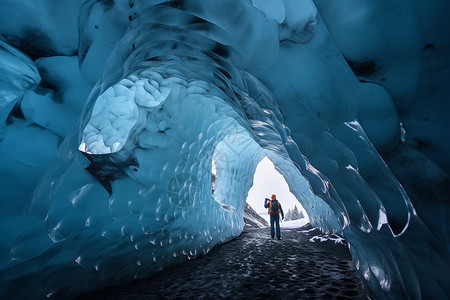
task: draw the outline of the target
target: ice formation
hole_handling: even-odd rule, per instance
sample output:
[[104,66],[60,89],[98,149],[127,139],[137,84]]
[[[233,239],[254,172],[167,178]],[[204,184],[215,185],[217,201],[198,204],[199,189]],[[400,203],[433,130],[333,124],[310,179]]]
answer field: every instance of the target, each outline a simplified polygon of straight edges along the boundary
[[[450,40],[448,16],[450,6],[445,0],[390,2],[283,0],[96,1],[60,1],[56,4],[39,1],[6,1],[0,3],[0,122],[0,170],[1,236],[0,251],[0,298],[61,298],[151,275],[161,269],[208,252],[214,245],[231,239],[242,232],[245,201],[258,162],[266,156],[273,161],[308,214],[313,225],[328,233],[341,233],[346,237],[357,271],[370,295],[375,298],[445,298],[449,292],[449,161],[447,157],[449,120],[448,89]],[[214,193],[211,180],[214,163]]]

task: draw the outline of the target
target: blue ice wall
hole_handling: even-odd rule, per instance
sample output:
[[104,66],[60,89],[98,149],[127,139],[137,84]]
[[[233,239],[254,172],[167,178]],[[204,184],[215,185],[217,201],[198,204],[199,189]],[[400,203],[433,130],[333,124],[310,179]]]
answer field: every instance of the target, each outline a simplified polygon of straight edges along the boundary
[[[358,273],[373,298],[442,298],[448,295],[449,248],[448,229],[448,162],[446,158],[448,113],[446,78],[449,71],[447,23],[448,4],[437,0],[426,6],[418,1],[368,3],[331,1],[254,0],[230,1],[86,1],[63,1],[54,6],[43,2],[7,1],[1,3],[0,80],[0,169],[1,237],[0,249],[1,297],[43,298],[73,297],[79,293],[148,276],[168,266],[208,253],[213,246],[241,234],[245,201],[258,162],[266,155],[271,159],[309,215],[311,223],[324,231],[344,233]],[[213,194],[211,176],[213,161],[217,171]],[[6,16],[18,16],[14,23]]]

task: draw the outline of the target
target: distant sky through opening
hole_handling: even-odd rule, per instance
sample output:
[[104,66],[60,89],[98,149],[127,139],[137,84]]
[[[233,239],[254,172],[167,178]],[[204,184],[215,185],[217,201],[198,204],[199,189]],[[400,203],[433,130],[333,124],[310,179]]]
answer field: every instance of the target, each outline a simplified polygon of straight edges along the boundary
[[284,178],[275,168],[274,164],[269,158],[265,157],[257,166],[254,176],[253,185],[248,192],[247,202],[256,212],[269,221],[269,216],[265,207],[264,209],[264,199],[269,197],[275,193],[282,206],[285,215],[289,209],[293,209],[296,204],[298,209],[303,211],[304,216],[307,217],[306,212],[300,203],[293,194],[289,191],[289,187]]

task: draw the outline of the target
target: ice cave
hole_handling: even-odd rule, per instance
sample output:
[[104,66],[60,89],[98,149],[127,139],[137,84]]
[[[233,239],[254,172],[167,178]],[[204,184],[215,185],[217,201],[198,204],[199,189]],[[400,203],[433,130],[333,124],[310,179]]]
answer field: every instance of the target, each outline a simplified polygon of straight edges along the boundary
[[[54,1],[3,0],[0,4],[0,230],[0,299],[72,298],[84,292],[149,276],[163,269],[209,252],[214,246],[237,237],[243,230],[243,210],[257,164],[267,156],[276,166],[307,213],[311,224],[325,232],[339,233],[345,237],[356,269],[365,289],[372,299],[446,299],[450,294],[449,180],[450,74],[450,2],[443,0],[360,1],[314,0],[154,0],[70,0]],[[213,162],[216,176],[213,190],[211,177]]]

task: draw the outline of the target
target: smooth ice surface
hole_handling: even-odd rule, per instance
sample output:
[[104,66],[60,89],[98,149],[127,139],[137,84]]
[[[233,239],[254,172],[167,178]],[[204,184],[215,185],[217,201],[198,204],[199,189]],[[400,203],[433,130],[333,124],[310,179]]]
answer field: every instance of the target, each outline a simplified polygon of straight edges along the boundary
[[39,82],[41,78],[36,67],[32,61],[22,53],[1,40],[0,41],[0,71],[1,69],[0,78],[0,112],[2,115],[6,115],[10,112],[2,112],[6,106],[14,106],[16,100],[28,90],[36,86]]
[[266,156],[272,161],[306,211],[312,225],[329,234],[344,234],[359,276],[372,298],[444,298],[449,292],[449,162],[448,157],[450,120],[447,83],[450,73],[450,46],[449,21],[450,5],[445,0],[392,2],[260,0],[108,1],[89,0],[84,2],[68,0],[53,4],[42,1],[1,1],[0,6],[0,122],[0,231],[0,298],[63,298],[148,276],[170,266],[209,252],[211,248],[240,234],[244,226],[243,210],[257,164]]
[[252,0],[253,5],[266,15],[268,18],[276,20],[277,22],[281,24],[285,20],[286,14],[286,10],[282,0],[271,1],[265,0]]

